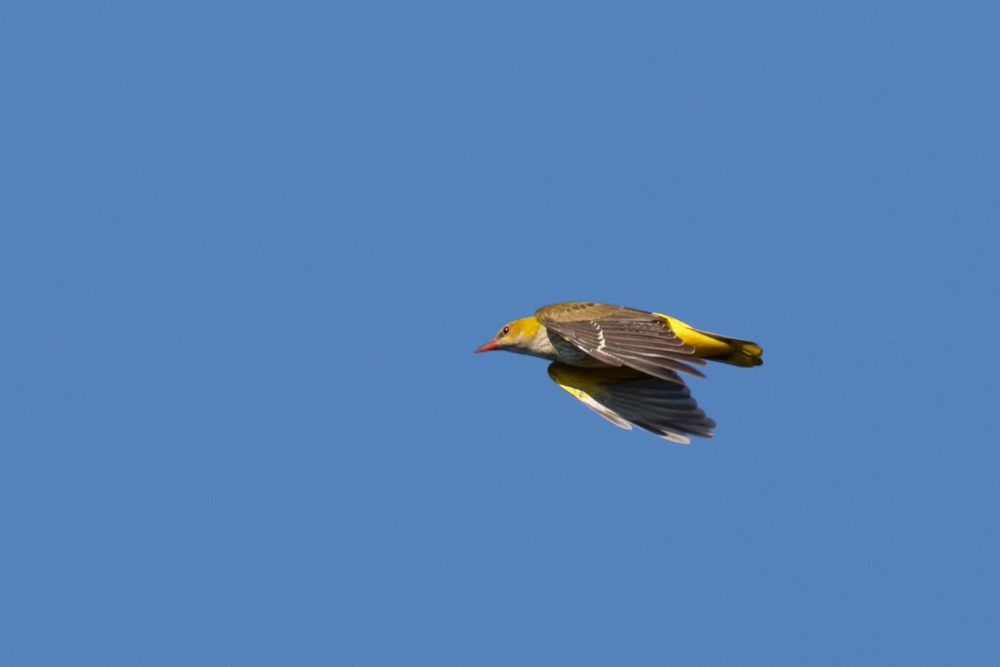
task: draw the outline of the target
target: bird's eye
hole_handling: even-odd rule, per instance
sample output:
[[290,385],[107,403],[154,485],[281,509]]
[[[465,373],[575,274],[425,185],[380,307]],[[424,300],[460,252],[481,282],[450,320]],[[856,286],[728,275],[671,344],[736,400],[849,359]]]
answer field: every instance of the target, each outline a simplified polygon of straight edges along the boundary
[[508,334],[510,330],[509,326],[504,326],[501,331],[499,335],[504,336]]

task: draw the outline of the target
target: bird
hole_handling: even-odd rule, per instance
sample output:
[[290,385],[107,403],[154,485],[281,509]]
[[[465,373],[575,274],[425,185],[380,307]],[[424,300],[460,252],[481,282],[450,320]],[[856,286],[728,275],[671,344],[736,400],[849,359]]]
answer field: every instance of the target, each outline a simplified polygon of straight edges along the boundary
[[669,315],[622,306],[592,302],[564,302],[541,307],[531,316],[516,319],[502,326],[492,339],[475,349],[476,353],[501,350],[549,359],[548,374],[555,383],[614,425],[626,429],[638,427],[672,442],[690,444],[690,436],[712,437],[716,424],[698,405],[680,374],[704,377],[701,367],[712,361],[747,367],[762,365],[763,348],[757,343],[700,330]]

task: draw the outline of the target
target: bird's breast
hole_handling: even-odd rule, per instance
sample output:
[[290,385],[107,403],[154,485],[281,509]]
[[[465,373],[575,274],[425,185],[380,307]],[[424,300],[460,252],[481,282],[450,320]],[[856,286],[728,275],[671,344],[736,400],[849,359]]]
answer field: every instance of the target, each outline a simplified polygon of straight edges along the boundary
[[557,334],[548,331],[544,326],[540,325],[534,336],[529,339],[527,343],[513,348],[507,348],[512,351],[533,356],[539,357],[573,366],[596,367],[607,365],[591,356]]

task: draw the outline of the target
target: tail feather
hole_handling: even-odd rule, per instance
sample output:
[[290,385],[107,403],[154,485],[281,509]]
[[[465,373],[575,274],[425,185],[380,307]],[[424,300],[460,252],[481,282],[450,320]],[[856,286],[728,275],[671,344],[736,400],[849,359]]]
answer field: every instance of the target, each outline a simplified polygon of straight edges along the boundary
[[704,358],[714,361],[745,367],[750,367],[762,365],[763,349],[759,344],[749,341],[707,332],[699,331],[699,333],[725,344],[729,349]]
[[751,367],[761,365],[763,351],[761,346],[756,343],[696,329],[682,321],[663,314],[657,314],[666,320],[675,334],[679,336],[684,342],[694,348],[696,356],[700,358],[745,367]]

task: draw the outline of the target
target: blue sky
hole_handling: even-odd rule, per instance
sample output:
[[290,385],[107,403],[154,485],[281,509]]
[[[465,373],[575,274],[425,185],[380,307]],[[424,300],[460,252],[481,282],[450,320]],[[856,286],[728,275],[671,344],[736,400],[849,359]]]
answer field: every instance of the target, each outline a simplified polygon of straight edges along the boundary
[[[993,3],[784,4],[540,3],[214,3],[20,4],[3,21],[0,273],[4,458],[0,471],[0,659],[4,664],[677,665],[993,665],[1000,661],[997,372],[1000,141],[999,12]],[[761,369],[713,366],[692,390],[719,426],[715,438],[683,447],[611,427],[552,385],[539,359],[470,353],[504,322],[548,303],[580,298],[664,311],[704,328],[760,341],[766,352]]]

